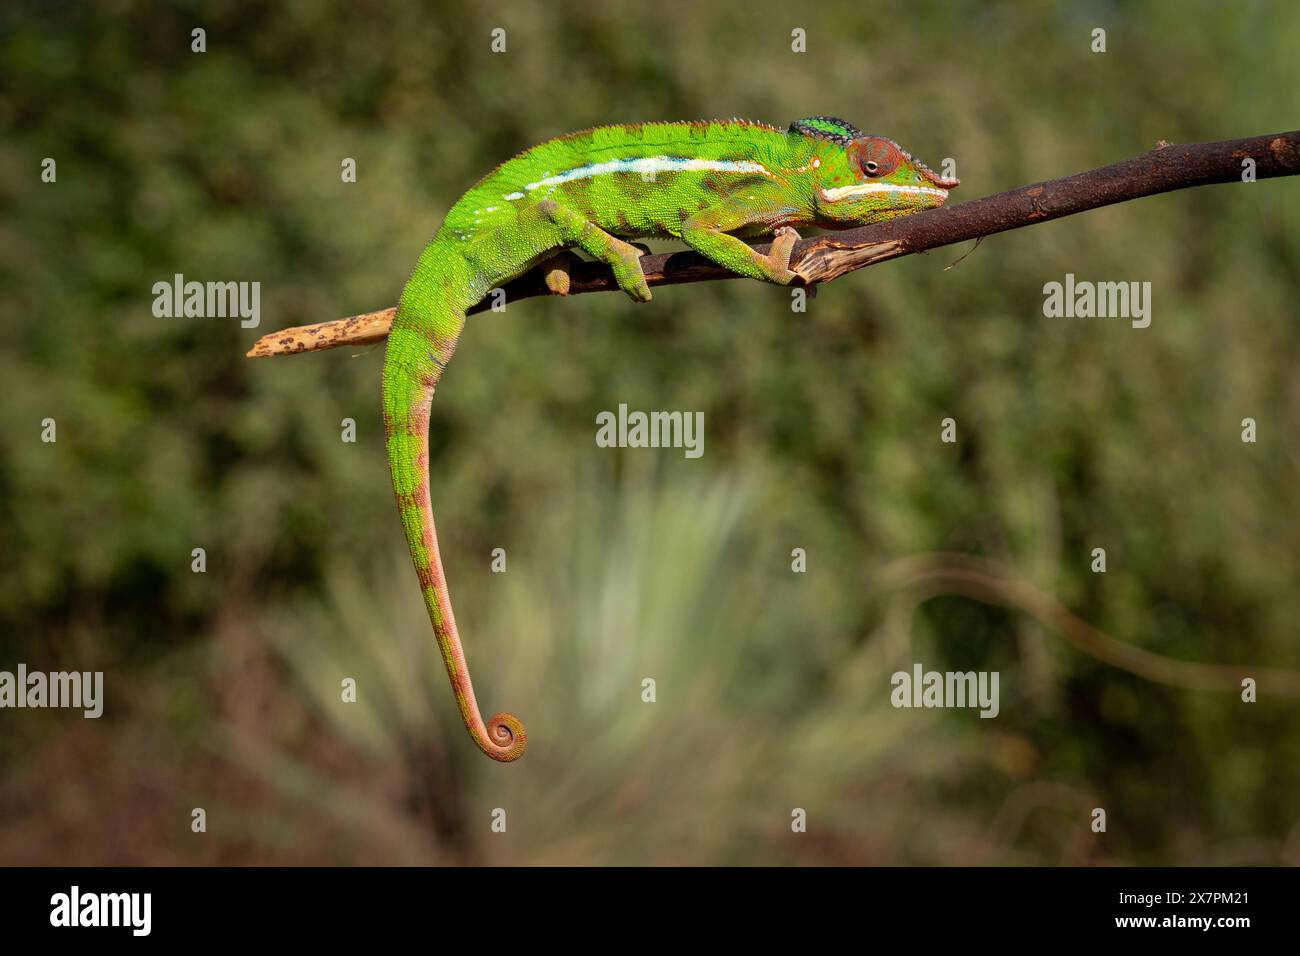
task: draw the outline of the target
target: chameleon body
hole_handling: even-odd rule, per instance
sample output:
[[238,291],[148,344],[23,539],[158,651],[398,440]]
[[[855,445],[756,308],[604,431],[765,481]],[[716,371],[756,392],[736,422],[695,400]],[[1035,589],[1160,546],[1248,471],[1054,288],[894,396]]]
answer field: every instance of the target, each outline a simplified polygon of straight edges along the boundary
[[[638,302],[652,298],[638,260],[643,251],[627,239],[672,236],[735,274],[787,285],[798,278],[788,267],[797,227],[847,228],[941,206],[958,181],[937,175],[888,138],[865,135],[843,120],[815,116],[782,129],[748,121],[648,123],[593,128],[543,142],[497,167],[460,198],[423,252],[403,292],[388,339],[382,386],[387,452],[402,523],[434,631],[464,723],[481,751],[500,762],[519,758],[527,745],[524,726],[513,714],[498,713],[485,722],[479,711],[453,614],[430,505],[428,435],[432,394],[456,347],[468,311],[496,287],[542,263],[551,292],[568,292],[568,250],[575,247],[609,266],[619,287]],[[775,235],[769,254],[761,254],[737,237]]]

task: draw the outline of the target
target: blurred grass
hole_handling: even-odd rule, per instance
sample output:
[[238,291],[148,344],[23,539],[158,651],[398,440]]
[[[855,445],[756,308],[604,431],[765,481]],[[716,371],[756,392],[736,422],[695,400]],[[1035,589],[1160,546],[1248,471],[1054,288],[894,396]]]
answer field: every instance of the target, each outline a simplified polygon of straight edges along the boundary
[[[109,711],[98,723],[47,713],[0,717],[0,862],[1294,862],[1300,859],[1300,707],[1151,684],[1074,652],[1025,614],[958,596],[933,597],[903,623],[880,574],[901,558],[939,550],[984,555],[1120,640],[1177,659],[1299,668],[1300,468],[1300,227],[1294,180],[1166,194],[991,239],[950,271],[965,247],[897,261],[831,284],[798,316],[781,292],[744,282],[661,290],[645,309],[612,295],[530,303],[473,319],[434,406],[434,500],[456,605],[484,709],[514,709],[530,726],[530,754],[510,769],[485,762],[465,739],[436,661],[387,488],[378,405],[379,348],[250,364],[242,353],[259,333],[390,305],[439,216],[472,180],[525,145],[598,122],[739,115],[781,123],[811,113],[835,113],[899,140],[932,164],[954,156],[967,198],[1133,156],[1156,142],[1230,138],[1296,127],[1300,15],[1291,3],[920,3],[898,18],[855,4],[699,4],[667,13],[631,3],[381,5],[377,6],[99,2],[53,10],[22,2],[0,11],[0,381],[0,667],[105,669]],[[1001,670],[1003,713],[995,722],[887,707],[888,676],[901,654],[935,668]],[[594,448],[594,413],[618,405],[705,411],[706,455],[698,461]],[[1066,274],[1153,282],[1153,326],[1042,319],[1041,286]],[[150,287],[173,275],[262,281],[263,325],[154,319]],[[1111,808],[1111,832],[1080,837],[1092,805]],[[359,704],[338,702],[341,675],[359,678]],[[937,442],[944,416],[958,419],[959,446]],[[809,55],[788,53],[792,27],[808,30]],[[188,832],[193,806],[209,808],[209,833]],[[58,185],[39,183],[42,157],[58,158]],[[809,810],[809,834],[789,833],[793,806]],[[509,810],[507,836],[486,829],[495,806]],[[508,54],[488,52],[492,27],[508,29]],[[1108,54],[1088,52],[1092,27],[1108,29]],[[791,548],[808,549],[809,573],[789,573]],[[207,548],[208,574],[189,573],[191,548]],[[208,29],[208,53],[188,51],[192,26]],[[658,679],[659,702],[640,703],[641,677]],[[343,156],[358,159],[358,183],[338,181]],[[1259,420],[1258,444],[1238,440],[1244,416]],[[489,574],[493,547],[507,549],[509,572]],[[1096,546],[1108,549],[1108,574],[1087,570]],[[43,418],[58,421],[58,444],[38,441]],[[338,441],[343,417],[358,421],[357,444]]]
[[[508,776],[462,748],[451,758],[444,733],[457,724],[435,645],[422,636],[423,606],[409,598],[403,556],[373,582],[364,571],[337,574],[327,603],[288,613],[271,637],[322,720],[365,760],[398,776],[389,801],[341,800],[332,781],[244,738],[233,744],[286,797],[317,805],[359,842],[420,862],[442,862],[443,845],[428,839],[412,847],[410,832],[476,834],[459,860],[501,863],[648,863],[814,859],[829,834],[844,833],[834,851],[843,860],[880,861],[886,836],[899,825],[924,830],[929,817],[909,813],[899,822],[888,801],[910,786],[955,779],[966,762],[949,743],[916,760],[933,720],[899,719],[888,705],[880,643],[820,648],[825,659],[809,663],[806,647],[788,637],[803,627],[783,563],[735,575],[734,569],[751,542],[741,523],[752,502],[745,482],[732,478],[666,480],[641,470],[622,481],[584,476],[528,551],[548,554],[541,571],[509,570],[481,588],[496,595],[486,607],[469,606],[471,667],[491,677],[479,696],[515,708],[534,729],[527,760]],[[788,830],[793,808],[804,807],[824,836],[807,849]],[[487,837],[491,808],[507,809],[508,837]],[[468,795],[459,807],[440,802],[462,773],[469,778]],[[343,703],[339,692],[342,675],[357,678],[358,702]],[[823,692],[803,699],[799,672],[815,673]],[[915,859],[941,860],[937,848],[921,845]],[[643,700],[644,678],[655,680],[655,702]],[[755,588],[770,593],[771,603],[753,604]],[[321,642],[304,642],[301,635],[332,633]]]

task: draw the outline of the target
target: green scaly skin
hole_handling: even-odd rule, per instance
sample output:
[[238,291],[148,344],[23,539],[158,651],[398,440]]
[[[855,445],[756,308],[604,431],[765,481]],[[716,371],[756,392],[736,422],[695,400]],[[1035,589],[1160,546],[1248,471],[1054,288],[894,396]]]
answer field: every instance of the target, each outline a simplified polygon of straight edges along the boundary
[[[485,723],[479,711],[453,614],[437,543],[428,482],[428,423],[433,392],[456,347],[468,311],[493,289],[545,262],[548,288],[559,295],[568,292],[567,250],[576,247],[610,267],[620,288],[636,301],[650,301],[651,294],[639,264],[640,249],[624,240],[649,237],[676,237],[712,261],[740,275],[784,285],[798,278],[788,266],[798,227],[849,228],[941,206],[957,180],[940,177],[887,138],[865,135],[841,119],[813,116],[784,130],[748,121],[652,123],[594,128],[547,141],[500,165],[459,199],[422,255],[403,292],[389,336],[383,375],[383,402],[390,469],[403,524],[436,638],[466,727],[481,751],[499,761],[515,761],[527,746],[524,725],[512,714],[498,713]],[[770,252],[763,256],[737,237],[775,235]]]

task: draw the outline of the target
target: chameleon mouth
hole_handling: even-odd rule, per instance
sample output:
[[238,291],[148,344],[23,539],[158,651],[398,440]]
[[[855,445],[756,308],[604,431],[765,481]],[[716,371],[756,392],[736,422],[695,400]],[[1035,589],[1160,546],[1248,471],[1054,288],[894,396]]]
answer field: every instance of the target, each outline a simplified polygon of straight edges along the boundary
[[938,200],[937,205],[942,205],[947,199],[948,189],[930,186],[915,186],[886,183],[865,183],[822,190],[822,199],[832,202],[848,198],[870,195],[909,196],[929,196]]

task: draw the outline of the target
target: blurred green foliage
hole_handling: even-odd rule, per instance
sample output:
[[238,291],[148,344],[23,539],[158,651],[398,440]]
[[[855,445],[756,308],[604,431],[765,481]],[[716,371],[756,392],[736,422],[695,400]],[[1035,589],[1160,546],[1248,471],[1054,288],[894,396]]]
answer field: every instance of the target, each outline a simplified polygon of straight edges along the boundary
[[[796,315],[783,291],[740,281],[664,289],[644,308],[615,295],[531,302],[473,318],[434,405],[433,495],[453,593],[485,711],[512,709],[530,726],[530,754],[511,768],[490,764],[466,740],[435,656],[388,490],[377,398],[381,347],[252,362],[242,356],[257,334],[390,305],[441,214],[472,181],[508,155],[552,135],[606,122],[743,115],[776,123],[827,112],[899,140],[932,165],[955,157],[965,199],[1115,161],[1167,141],[1227,139],[1296,127],[1300,12],[1293,3],[920,3],[898,16],[865,4],[440,3],[10,4],[0,15],[0,382],[0,667],[105,669],[108,714],[96,723],[61,713],[0,713],[0,862],[418,862],[705,863],[1300,862],[1300,703],[1163,687],[1090,660],[1018,610],[941,594],[907,614],[881,572],[906,557],[940,549],[987,555],[1119,639],[1177,659],[1300,668],[1300,376],[1300,182],[1284,180],[1182,191],[994,237],[949,270],[964,248],[908,258],[838,280]],[[930,668],[1001,671],[1001,716],[890,709],[888,673],[916,659]],[[626,401],[632,408],[704,411],[705,457],[594,447],[595,414]],[[1153,283],[1154,323],[1043,319],[1042,286],[1065,275]],[[153,317],[151,287],[172,277],[262,282],[262,325]],[[509,837],[488,833],[492,808],[509,808]],[[342,676],[359,679],[359,704],[338,702]],[[209,833],[189,833],[192,806],[209,808]],[[1109,833],[1088,832],[1091,807],[1108,808]],[[1108,573],[1089,573],[1091,548],[1107,548]],[[809,833],[790,833],[791,808],[808,810]],[[958,420],[957,446],[937,440],[946,416]],[[808,549],[808,573],[790,574],[793,547]],[[208,573],[190,573],[192,548],[206,548]],[[789,52],[793,28],[807,30],[808,54]],[[489,573],[494,547],[508,552],[508,573]],[[343,157],[357,159],[357,183],[339,181]],[[42,158],[57,160],[57,184],[40,182]],[[207,29],[207,53],[190,52],[192,28]],[[492,28],[507,29],[507,53],[490,52]],[[1259,442],[1240,442],[1246,416],[1259,421]],[[641,703],[643,677],[656,677],[658,702]],[[1107,29],[1107,53],[1090,52],[1093,28]],[[346,417],[360,426],[356,445],[339,441]],[[44,418],[57,421],[58,443],[39,441]]]

